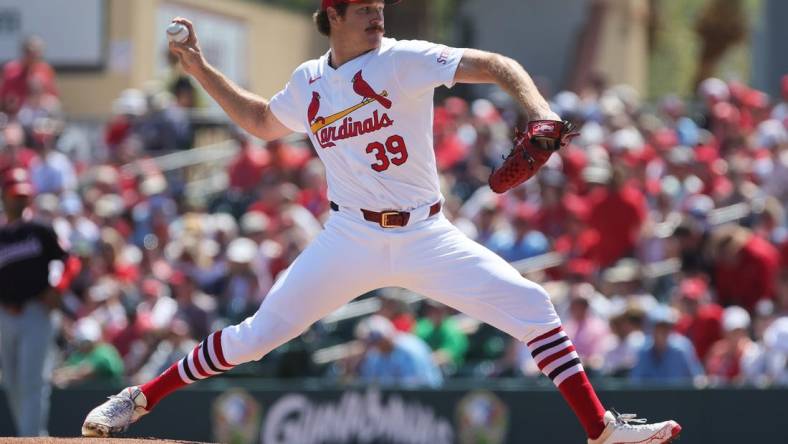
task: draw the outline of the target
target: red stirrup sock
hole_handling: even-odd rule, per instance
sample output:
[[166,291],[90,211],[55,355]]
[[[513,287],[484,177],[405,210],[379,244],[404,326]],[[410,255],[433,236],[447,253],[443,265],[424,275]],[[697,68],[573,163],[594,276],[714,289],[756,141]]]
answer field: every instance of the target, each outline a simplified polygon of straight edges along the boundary
[[159,401],[174,391],[196,381],[226,372],[234,367],[227,362],[222,351],[221,338],[221,330],[210,335],[186,356],[171,366],[160,375],[140,387],[147,400],[147,409],[151,410]]
[[543,374],[552,380],[583,426],[589,438],[594,439],[600,436],[605,427],[604,420],[605,411],[584,371],[578,355],[570,339],[560,326],[528,342],[527,345],[535,361]]

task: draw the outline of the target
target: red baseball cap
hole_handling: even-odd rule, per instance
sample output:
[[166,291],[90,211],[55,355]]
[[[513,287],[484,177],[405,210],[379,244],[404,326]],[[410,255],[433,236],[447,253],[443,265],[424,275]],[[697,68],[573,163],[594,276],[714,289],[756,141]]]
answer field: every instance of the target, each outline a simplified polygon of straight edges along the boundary
[[515,210],[512,215],[512,219],[515,221],[531,222],[537,214],[536,209],[531,205],[523,203],[518,206]]
[[566,265],[566,273],[571,276],[587,279],[591,278],[597,268],[594,262],[588,259],[581,258],[577,257],[569,260]]
[[2,187],[3,193],[9,193],[14,196],[32,196],[34,193],[34,189],[32,184],[30,181],[28,171],[22,168],[12,168],[4,173],[3,176]]
[[568,215],[580,221],[585,221],[590,214],[591,206],[588,201],[573,193],[567,193],[562,199],[561,201]]
[[695,278],[685,278],[679,285],[679,292],[681,296],[693,300],[700,300],[705,296],[708,290],[708,285],[703,279],[694,277]]
[[[321,10],[325,10],[329,7],[334,7],[339,4],[344,3],[350,4],[351,3],[361,3],[366,0],[321,0]],[[400,2],[402,0],[384,0],[384,4],[395,4]]]

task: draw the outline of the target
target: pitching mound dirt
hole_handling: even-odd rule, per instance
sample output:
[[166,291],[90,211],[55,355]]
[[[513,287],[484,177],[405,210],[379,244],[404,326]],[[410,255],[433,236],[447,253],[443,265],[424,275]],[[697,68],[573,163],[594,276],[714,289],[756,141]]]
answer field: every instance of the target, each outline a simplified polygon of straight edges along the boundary
[[191,441],[164,440],[153,438],[146,438],[142,439],[138,438],[66,438],[49,437],[45,438],[38,437],[36,438],[0,438],[0,444],[92,444],[161,444],[165,443],[176,444],[201,444]]

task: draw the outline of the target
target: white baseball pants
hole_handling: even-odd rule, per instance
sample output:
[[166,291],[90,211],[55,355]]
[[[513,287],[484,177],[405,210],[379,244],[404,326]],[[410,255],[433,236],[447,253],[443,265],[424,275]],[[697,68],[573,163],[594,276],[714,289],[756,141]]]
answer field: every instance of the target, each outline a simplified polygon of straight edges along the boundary
[[324,229],[278,279],[255,314],[237,325],[224,329],[221,336],[221,345],[228,363],[235,365],[258,359],[277,347],[302,333],[312,324],[358,296],[382,287],[403,287],[444,304],[491,325],[525,342],[560,325],[560,321],[547,293],[541,286],[524,278],[509,264],[491,251],[466,237],[441,214],[422,220],[412,222],[406,227],[385,229],[361,218],[360,214],[344,209],[337,212],[333,211]]

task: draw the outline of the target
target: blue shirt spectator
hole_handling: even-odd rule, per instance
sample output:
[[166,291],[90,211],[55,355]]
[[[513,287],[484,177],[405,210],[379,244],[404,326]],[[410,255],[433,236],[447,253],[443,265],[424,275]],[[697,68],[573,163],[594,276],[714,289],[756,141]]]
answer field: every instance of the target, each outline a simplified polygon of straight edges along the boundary
[[671,331],[675,324],[676,317],[668,308],[663,306],[655,309],[652,313],[652,320],[654,324],[653,334],[645,344],[638,354],[638,360],[631,373],[631,380],[643,382],[643,381],[690,380],[695,377],[703,374],[703,368],[698,360],[692,343],[685,337]]
[[428,345],[421,339],[411,334],[398,332],[390,321],[382,316],[375,315],[362,321],[357,330],[357,336],[367,344],[368,350],[359,367],[359,376],[363,381],[385,384],[440,386],[442,382],[442,376],[439,369],[432,360],[431,351]]
[[488,244],[489,248],[496,252],[508,261],[514,261],[528,258],[540,255],[546,253],[549,249],[549,241],[540,231],[531,231],[521,238],[515,239],[512,233],[502,233],[493,235]]
[[550,247],[549,241],[543,233],[537,230],[531,229],[531,222],[535,216],[534,210],[524,205],[516,211],[512,223],[512,230],[501,231],[493,235],[485,245],[508,261],[515,261],[528,258],[546,253]]

